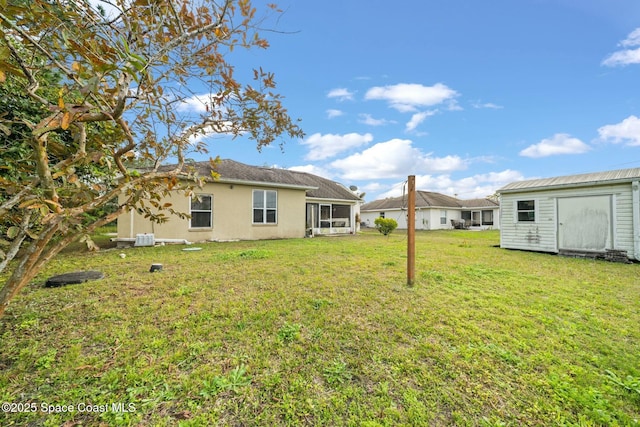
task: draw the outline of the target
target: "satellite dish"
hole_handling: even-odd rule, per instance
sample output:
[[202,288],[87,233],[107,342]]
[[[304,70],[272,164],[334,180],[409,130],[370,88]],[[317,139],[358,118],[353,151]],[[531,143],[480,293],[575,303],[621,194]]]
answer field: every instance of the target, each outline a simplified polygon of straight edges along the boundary
[[358,187],[354,185],[352,185],[348,188],[352,191],[357,191],[358,189]]

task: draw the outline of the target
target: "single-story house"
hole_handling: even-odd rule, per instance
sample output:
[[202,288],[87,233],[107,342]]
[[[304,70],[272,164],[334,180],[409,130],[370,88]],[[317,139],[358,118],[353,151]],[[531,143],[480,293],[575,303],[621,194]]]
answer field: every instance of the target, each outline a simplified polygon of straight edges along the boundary
[[[219,175],[218,179],[207,179],[203,187],[195,189],[192,197],[175,191],[160,203],[170,202],[174,210],[191,214],[189,219],[184,219],[174,216],[167,222],[159,224],[147,220],[134,209],[117,218],[117,241],[122,242],[140,242],[143,235],[152,235],[154,242],[249,240],[286,238],[299,238],[307,236],[331,234],[353,234],[357,229],[356,218],[361,201],[358,196],[339,183],[308,173],[275,168],[252,166],[226,159],[216,165],[215,170]],[[208,161],[193,164],[200,176],[211,177],[212,168]]]
[[[474,228],[478,229],[499,228],[499,203],[489,199],[476,199],[464,200],[434,192],[422,191],[416,191],[415,214],[415,229],[420,230],[451,229],[456,224],[463,224],[465,228]],[[398,228],[407,229],[407,195],[403,196],[376,200],[362,205],[360,209],[362,223],[368,227],[374,227],[374,220],[379,217],[394,218],[398,223]]]
[[626,257],[640,261],[640,168],[628,169],[513,182],[498,190],[500,197],[501,247],[506,248],[558,253],[606,254],[615,251],[626,251]]

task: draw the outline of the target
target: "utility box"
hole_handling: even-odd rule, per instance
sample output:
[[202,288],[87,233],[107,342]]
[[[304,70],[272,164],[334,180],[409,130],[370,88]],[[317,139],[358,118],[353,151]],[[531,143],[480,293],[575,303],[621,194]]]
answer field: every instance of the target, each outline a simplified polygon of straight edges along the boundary
[[134,246],[138,247],[149,246],[154,246],[155,244],[155,239],[154,234],[137,234]]

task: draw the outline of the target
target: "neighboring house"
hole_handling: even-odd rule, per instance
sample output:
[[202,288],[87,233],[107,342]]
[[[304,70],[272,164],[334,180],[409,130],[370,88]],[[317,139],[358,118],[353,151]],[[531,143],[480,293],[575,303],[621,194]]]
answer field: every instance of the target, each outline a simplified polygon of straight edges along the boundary
[[501,202],[501,247],[505,248],[560,253],[605,254],[613,250],[625,251],[628,258],[640,260],[640,168],[513,182],[498,190]]
[[[222,160],[214,170],[221,176],[217,180],[208,179],[202,188],[196,188],[192,197],[176,192],[161,203],[169,202],[176,211],[190,213],[190,219],[182,219],[173,215],[168,222],[160,224],[153,223],[132,209],[118,218],[118,242],[140,242],[142,234],[153,235],[154,242],[248,240],[287,238],[298,238],[320,234],[352,234],[357,230],[356,217],[361,200],[352,192],[339,183],[308,173],[274,168],[250,166],[231,160]],[[212,169],[208,161],[194,164],[200,176],[210,177]]]
[[[451,229],[454,223],[464,222],[465,227],[478,229],[499,228],[499,204],[489,199],[478,199],[464,200],[434,192],[416,191],[415,214],[415,226],[417,230]],[[407,229],[407,196],[405,196],[375,200],[361,206],[360,210],[362,223],[368,227],[374,227],[374,220],[379,217],[394,218],[398,223],[398,228]]]

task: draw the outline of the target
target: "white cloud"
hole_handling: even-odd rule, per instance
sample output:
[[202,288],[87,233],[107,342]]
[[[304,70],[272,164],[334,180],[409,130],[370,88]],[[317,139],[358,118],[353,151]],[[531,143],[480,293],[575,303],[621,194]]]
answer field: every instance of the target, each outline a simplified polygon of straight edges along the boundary
[[636,46],[640,46],[640,28],[637,28],[631,32],[627,38],[620,43],[621,46],[625,47]]
[[[427,107],[437,105],[453,99],[459,94],[442,83],[438,83],[433,86],[426,86],[419,84],[399,84],[387,86],[370,88],[365,95],[365,100],[383,100],[388,102],[391,107],[401,112],[414,112],[420,107]],[[451,106],[455,107],[458,105],[454,103]]]
[[632,115],[617,124],[601,126],[598,130],[598,132],[602,140],[613,143],[620,143],[622,142],[630,146],[640,146],[640,118]]
[[380,191],[387,187],[384,185],[380,183],[376,182],[368,182],[368,183],[361,187],[360,189],[365,192],[375,192]]
[[524,157],[539,158],[555,155],[568,154],[578,154],[587,152],[591,149],[587,144],[576,138],[574,138],[567,134],[559,133],[548,139],[544,139],[540,142],[532,145],[522,150],[519,154]]
[[636,64],[640,63],[640,48],[635,49],[628,49],[615,52],[605,59],[602,64],[606,66],[616,66],[621,65]]
[[463,111],[464,109],[458,104],[457,100],[453,99],[451,99],[446,102],[446,109],[449,111]]
[[218,136],[233,136],[237,132],[242,135],[244,132],[239,130],[232,122],[228,121],[223,121],[215,125],[206,126],[196,133],[189,136],[188,139],[189,143],[194,146],[203,141],[210,138]]
[[419,125],[428,117],[436,114],[437,110],[431,110],[413,114],[409,122],[407,122],[405,129],[406,132],[410,132],[416,129],[418,125]]
[[327,111],[326,109],[327,117],[330,119],[344,115],[344,112],[340,110],[336,109],[328,109]]
[[194,95],[188,98],[183,99],[180,103],[177,104],[177,110],[183,112],[188,112],[203,113],[207,112],[207,108],[210,109],[213,104],[213,96],[210,94],[201,94],[197,95]]
[[337,88],[330,90],[327,96],[329,98],[336,98],[340,101],[346,101],[353,100],[353,92],[350,92],[348,89],[344,88]]
[[301,144],[309,147],[309,152],[305,157],[306,160],[321,160],[329,158],[347,150],[367,144],[373,140],[373,136],[369,133],[364,134],[352,133],[343,135],[315,133],[302,141]]
[[326,169],[314,165],[308,164],[310,165],[306,165],[294,166],[287,169],[300,172],[305,172],[309,173],[329,179],[333,179],[333,174]]
[[500,172],[491,172],[483,174],[478,174],[450,182],[450,188],[454,195],[461,199],[482,198],[492,195],[500,188],[509,183],[516,181],[523,180],[524,176],[518,171],[508,169]]
[[472,107],[478,109],[500,109],[504,108],[503,106],[488,102],[489,103],[483,103],[479,101],[475,101],[473,102],[472,103]]
[[431,153],[424,153],[412,146],[412,140],[393,139],[386,142],[379,143],[361,152],[340,160],[332,161],[331,166],[341,171],[341,176],[345,179],[357,180],[362,179],[390,179],[404,177],[412,173],[425,172],[447,172],[466,168],[466,161],[457,156],[432,157]]
[[626,39],[619,43],[620,46],[627,49],[619,50],[613,53],[603,60],[602,65],[609,66],[622,66],[630,64],[636,64],[640,63],[640,48],[630,49],[631,47],[640,46],[640,28],[637,28],[629,34],[629,35]]
[[[416,189],[424,191],[432,191],[456,197],[462,199],[484,198],[493,194],[501,187],[511,182],[524,179],[523,175],[517,171],[508,169],[500,172],[492,172],[484,174],[479,174],[459,179],[452,179],[449,174],[435,175],[416,175]],[[378,198],[402,196],[402,187],[401,183],[395,183],[389,191],[381,194]]]
[[393,123],[395,123],[396,122],[384,119],[377,119],[373,118],[370,114],[366,114],[362,113],[364,114],[359,114],[360,119],[358,121],[363,124],[365,124],[371,126],[381,126]]

